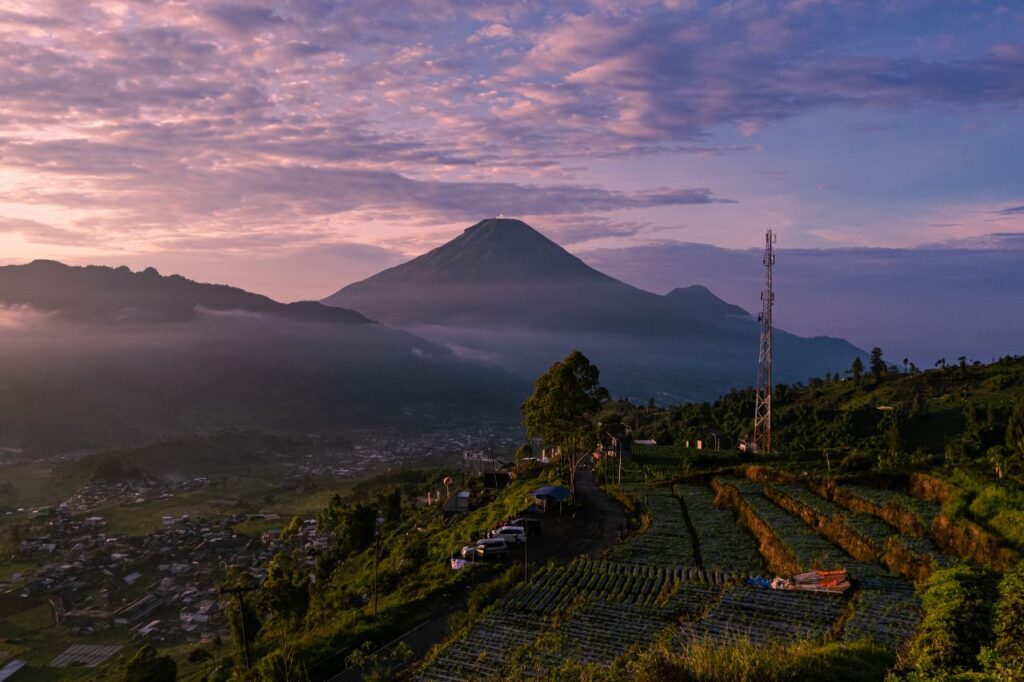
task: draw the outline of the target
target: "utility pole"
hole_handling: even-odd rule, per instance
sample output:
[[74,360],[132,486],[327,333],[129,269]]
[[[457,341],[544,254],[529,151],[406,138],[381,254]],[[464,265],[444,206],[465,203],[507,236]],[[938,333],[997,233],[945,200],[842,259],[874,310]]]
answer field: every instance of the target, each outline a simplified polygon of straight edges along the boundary
[[378,515],[375,521],[375,533],[374,578],[374,606],[373,613],[374,623],[377,624],[378,612],[378,591],[379,569],[380,544],[381,526],[383,521],[383,517]]
[[761,294],[762,310],[758,317],[760,325],[760,335],[752,445],[755,452],[766,455],[771,454],[772,445],[771,428],[772,366],[772,309],[774,301],[772,270],[775,260],[773,248],[777,238],[772,230],[767,230],[765,238],[765,247],[763,262],[765,268],[764,283]]
[[237,597],[239,612],[239,627],[242,640],[244,659],[246,670],[250,670],[250,651],[245,629],[245,612],[243,595],[248,592],[256,591],[259,587],[248,587],[220,588],[220,594],[232,594]]
[[529,537],[528,525],[524,517],[524,524],[523,528],[524,532],[524,581],[529,584],[528,549],[528,535]]

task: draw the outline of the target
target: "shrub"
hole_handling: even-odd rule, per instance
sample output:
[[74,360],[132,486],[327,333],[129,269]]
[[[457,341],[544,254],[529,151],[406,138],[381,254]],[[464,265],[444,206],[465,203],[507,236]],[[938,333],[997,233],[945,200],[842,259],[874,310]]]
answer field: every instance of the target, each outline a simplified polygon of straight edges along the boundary
[[992,628],[992,606],[995,600],[995,580],[992,573],[977,566],[959,565],[936,571],[930,576],[922,599],[924,616],[909,650],[909,667],[920,673],[937,676],[947,672],[972,669],[976,664],[977,655],[982,647],[990,643]]
[[869,453],[859,450],[855,450],[843,458],[840,463],[840,469],[845,472],[854,472],[867,471],[871,469],[875,462],[874,456]]
[[1024,679],[1024,560],[1005,574],[999,585],[999,597],[995,610],[994,641],[991,647],[985,649],[981,657],[986,669],[1001,679],[1012,680]]
[[972,502],[970,506],[970,510],[977,518],[984,519],[989,519],[997,515],[1000,511],[1004,510],[1012,503],[1012,499],[1009,493],[1001,487],[993,485],[988,485],[981,489]]
[[853,682],[883,680],[894,659],[892,654],[867,643],[831,643],[821,644],[808,641],[788,644],[781,643],[765,646],[757,646],[744,639],[728,645],[717,642],[693,642],[681,650],[673,651],[671,647],[657,647],[638,656],[633,667],[631,679],[653,682],[667,680],[711,682],[804,682],[808,680],[827,680],[839,682]]
[[990,520],[988,525],[1012,542],[1020,546],[1024,546],[1024,511],[1003,511]]

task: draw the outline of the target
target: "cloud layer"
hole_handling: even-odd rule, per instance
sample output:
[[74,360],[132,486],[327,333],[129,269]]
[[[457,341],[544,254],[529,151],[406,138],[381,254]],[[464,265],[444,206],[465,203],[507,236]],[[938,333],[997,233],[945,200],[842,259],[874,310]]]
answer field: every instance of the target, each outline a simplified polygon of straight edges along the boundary
[[[701,166],[701,160],[733,158],[737,164],[805,164],[807,156],[760,142],[767,130],[847,114],[863,143],[894,128],[873,122],[877,115],[928,113],[952,120],[969,114],[1018,121],[1024,99],[1024,20],[1020,10],[988,3],[678,1],[506,2],[284,0],[280,2],[39,0],[7,3],[0,15],[0,240],[12,260],[48,254],[70,260],[150,259],[159,266],[166,254],[220,253],[257,260],[337,245],[363,244],[408,254],[420,251],[481,217],[503,213],[532,218],[566,244],[602,240],[656,241],[695,224],[714,225],[725,243],[750,220],[800,220],[761,187],[738,184],[730,167]],[[970,200],[1017,229],[1023,196],[993,191]],[[814,219],[829,215],[816,234],[835,236],[847,229],[827,201]],[[808,190],[788,186],[787,206],[803,202]],[[835,185],[817,180],[814,201]],[[945,179],[931,180],[931,196],[945,191]],[[765,177],[783,177],[786,169],[765,168]],[[951,161],[947,174],[969,173]],[[267,293],[292,292],[280,282]],[[334,280],[310,296],[345,283]]]

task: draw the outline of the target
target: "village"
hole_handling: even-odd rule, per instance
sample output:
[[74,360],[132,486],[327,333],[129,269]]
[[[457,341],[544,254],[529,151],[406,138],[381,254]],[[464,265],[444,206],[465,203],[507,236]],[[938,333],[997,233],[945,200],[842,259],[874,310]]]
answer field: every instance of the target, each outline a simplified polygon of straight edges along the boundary
[[[304,520],[299,530],[282,543],[276,528],[257,533],[242,533],[236,526],[247,522],[276,523],[279,519],[273,514],[230,513],[214,517],[164,516],[150,533],[139,535],[109,533],[107,518],[93,511],[119,499],[126,505],[137,504],[147,496],[169,497],[207,485],[207,479],[195,479],[167,487],[152,480],[89,485],[58,506],[24,510],[31,515],[27,533],[17,545],[18,559],[36,565],[33,569],[12,574],[6,583],[0,583],[0,593],[50,603],[55,619],[69,634],[81,638],[113,630],[124,630],[126,642],[136,634],[162,646],[214,640],[228,633],[219,590],[226,568],[247,572],[260,582],[265,578],[265,566],[275,552],[302,549],[310,556],[326,547],[328,538],[318,534],[315,519]],[[92,647],[79,647],[84,657],[76,663],[88,666]]]
[[[107,480],[94,478],[54,505],[10,506],[0,511],[15,534],[0,572],[0,598],[7,606],[8,628],[2,639],[13,662],[23,666],[28,653],[39,649],[40,637],[53,641],[52,653],[34,655],[32,665],[100,667],[141,639],[162,648],[228,642],[232,635],[224,610],[234,597],[220,592],[229,574],[251,576],[254,585],[263,584],[273,555],[283,551],[312,563],[335,539],[318,531],[315,511],[333,488],[423,456],[453,461],[454,453],[468,446],[498,446],[509,437],[485,428],[470,433],[448,434],[433,440],[384,434],[359,439],[359,444],[346,451],[302,453],[273,467],[272,483],[220,474],[211,469],[208,475],[124,472]],[[20,623],[32,620],[45,630],[29,629],[22,636]],[[307,490],[304,482],[317,482]]]

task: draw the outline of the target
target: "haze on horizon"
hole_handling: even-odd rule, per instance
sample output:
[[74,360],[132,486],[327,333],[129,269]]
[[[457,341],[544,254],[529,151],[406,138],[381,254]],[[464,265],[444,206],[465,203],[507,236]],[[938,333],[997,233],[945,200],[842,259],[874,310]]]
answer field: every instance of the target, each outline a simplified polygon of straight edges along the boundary
[[[285,300],[316,298],[443,243],[480,218],[506,213],[522,218],[604,271],[657,292],[697,282],[750,309],[723,267],[680,268],[686,257],[637,260],[645,254],[685,254],[695,242],[733,250],[756,246],[765,227],[776,229],[783,249],[834,249],[830,270],[811,274],[845,288],[844,274],[878,259],[863,247],[899,248],[902,276],[866,296],[868,309],[899,298],[905,305],[886,313],[906,322],[907,301],[924,300],[937,279],[982,281],[941,316],[954,319],[982,299],[985,317],[1004,324],[1022,284],[1011,274],[1024,253],[1017,240],[986,242],[986,234],[1024,234],[1024,38],[1024,8],[1003,2],[693,2],[461,2],[439,0],[393,3],[298,0],[283,2],[163,2],[48,0],[4,3],[0,16],[0,239],[5,263],[51,258],[71,263],[148,266],[206,281],[226,282]],[[780,308],[782,319],[796,332],[841,334],[844,301],[832,301],[833,317]],[[941,270],[925,244],[956,246]],[[909,327],[895,352],[913,352]],[[991,269],[992,251],[1016,260]],[[871,329],[854,343],[871,343]]]

